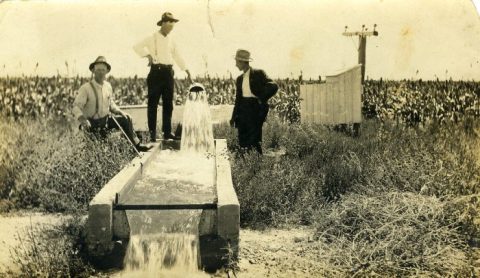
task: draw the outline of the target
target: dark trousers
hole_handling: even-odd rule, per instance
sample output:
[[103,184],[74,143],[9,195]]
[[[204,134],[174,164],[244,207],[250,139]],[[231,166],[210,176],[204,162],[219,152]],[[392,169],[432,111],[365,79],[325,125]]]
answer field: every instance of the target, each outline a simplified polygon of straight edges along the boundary
[[[129,140],[136,146],[140,141],[133,129],[133,125],[132,121],[130,117],[125,117],[121,115],[113,115],[102,118],[98,119],[90,119],[91,127],[90,131],[91,131],[97,135],[100,135],[101,137],[105,137],[107,133],[111,130],[119,129],[118,125],[123,129]],[[115,120],[119,123],[118,124],[112,118],[115,117]]]
[[171,123],[173,108],[174,72],[171,66],[164,66],[152,65],[147,78],[148,94],[148,108],[147,112],[148,124],[151,139],[155,139],[157,135],[156,129],[157,123],[157,108],[159,103],[160,95],[162,98],[162,132],[165,134],[171,134]]
[[259,104],[257,98],[243,98],[239,101],[237,110],[238,112],[236,122],[236,126],[238,130],[238,138],[240,147],[246,151],[255,150],[262,155],[262,149],[261,145],[262,137],[262,128],[266,115],[263,106]]

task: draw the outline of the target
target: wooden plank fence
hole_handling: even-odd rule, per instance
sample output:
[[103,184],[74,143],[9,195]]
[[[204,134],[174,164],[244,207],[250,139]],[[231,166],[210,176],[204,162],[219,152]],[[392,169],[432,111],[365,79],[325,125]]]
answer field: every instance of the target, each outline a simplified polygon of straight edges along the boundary
[[361,75],[361,65],[357,65],[337,74],[326,77],[326,83],[316,84],[310,84],[300,85],[300,95],[301,101],[300,106],[301,123],[337,124],[361,123],[361,96],[362,92]]

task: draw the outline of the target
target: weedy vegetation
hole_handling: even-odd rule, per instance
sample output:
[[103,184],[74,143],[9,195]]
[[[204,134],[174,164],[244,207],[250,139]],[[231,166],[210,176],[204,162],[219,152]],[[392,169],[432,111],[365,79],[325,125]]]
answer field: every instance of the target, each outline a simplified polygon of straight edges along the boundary
[[[414,128],[389,122],[367,121],[362,124],[360,136],[356,138],[335,131],[330,127],[310,125],[286,125],[271,116],[264,129],[264,147],[268,153],[262,157],[252,153],[240,157],[232,154],[232,175],[241,206],[241,226],[260,229],[296,225],[313,225],[317,230],[316,236],[319,255],[327,277],[371,277],[444,277],[448,276],[469,277],[474,274],[472,251],[480,237],[480,186],[480,150],[477,137],[472,133],[467,133],[461,124],[430,125]],[[234,145],[236,133],[226,132],[224,136]]]
[[14,208],[19,209],[32,209],[50,212],[67,212],[86,211],[88,203],[101,187],[134,157],[134,153],[127,141],[117,134],[112,134],[98,141],[75,128],[65,128],[69,124],[51,119],[35,120],[22,119],[15,122],[9,119],[3,119],[0,124],[0,139],[3,143],[0,147],[0,196],[4,205],[0,207],[6,210]]
[[[265,151],[264,157],[251,153],[241,156],[237,155],[236,131],[226,124],[216,125],[214,131],[215,138],[226,138],[231,155],[233,181],[241,206],[241,226],[256,229],[308,225],[316,229],[314,245],[318,251],[318,260],[324,268],[326,277],[444,277],[448,276],[467,277],[474,275],[472,250],[480,238],[479,202],[480,164],[478,137],[475,132],[466,132],[462,123],[410,127],[386,121],[367,120],[362,124],[359,137],[353,137],[324,126],[284,123],[285,115],[276,116],[273,112],[264,126],[263,147]],[[115,175],[134,155],[124,139],[114,134],[100,140],[94,140],[73,128],[58,128],[67,124],[53,120],[35,120],[21,119],[14,122],[6,119],[0,122],[0,140],[5,143],[0,146],[0,208],[4,210],[19,209],[31,209],[52,212],[85,213],[89,201],[105,182]],[[61,228],[42,230],[43,238],[28,237],[21,240],[31,242],[12,254],[23,273],[49,273],[53,276],[67,276],[71,273],[93,274],[93,269],[81,256],[82,222],[66,224]],[[469,124],[471,130],[478,130],[478,126]]]
[[101,278],[103,275],[94,269],[88,261],[85,250],[85,236],[83,232],[83,227],[85,222],[85,218],[77,214],[69,217],[62,223],[58,225],[53,224],[31,225],[23,231],[19,231],[15,236],[19,243],[17,247],[10,249],[10,254],[13,260],[13,265],[8,267],[5,273],[0,273],[6,277],[91,277],[94,275]]

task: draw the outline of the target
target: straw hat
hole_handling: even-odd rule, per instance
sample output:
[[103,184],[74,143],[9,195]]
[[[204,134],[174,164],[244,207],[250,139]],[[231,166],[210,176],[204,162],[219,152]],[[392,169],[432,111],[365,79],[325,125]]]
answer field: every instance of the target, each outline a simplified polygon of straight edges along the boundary
[[93,71],[94,67],[96,64],[100,64],[101,63],[106,65],[107,67],[108,73],[111,69],[111,68],[110,64],[108,64],[105,57],[103,56],[98,56],[96,60],[92,63],[91,63],[89,67],[90,71]]
[[235,59],[240,61],[244,61],[248,62],[253,60],[251,58],[250,56],[250,52],[246,50],[242,49],[238,49],[235,56]]
[[173,14],[169,12],[165,12],[162,16],[161,20],[156,23],[158,24],[156,25],[161,26],[163,22],[178,22],[179,20],[173,16]]

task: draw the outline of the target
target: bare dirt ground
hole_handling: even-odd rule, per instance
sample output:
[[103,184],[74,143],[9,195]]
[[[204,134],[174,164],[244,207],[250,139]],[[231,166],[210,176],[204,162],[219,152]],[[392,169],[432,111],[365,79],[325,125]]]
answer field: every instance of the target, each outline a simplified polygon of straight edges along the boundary
[[53,225],[60,224],[62,220],[61,216],[53,214],[30,213],[24,213],[21,212],[13,214],[5,215],[0,215],[0,273],[6,271],[7,267],[13,270],[17,270],[14,265],[10,256],[10,249],[16,247],[20,244],[19,236],[24,237],[26,233],[39,225]]
[[322,252],[316,246],[313,237],[314,230],[311,228],[294,228],[282,230],[274,229],[265,231],[241,230],[240,235],[240,259],[239,263],[240,271],[236,272],[237,277],[323,277],[322,272],[316,259],[317,252]]

